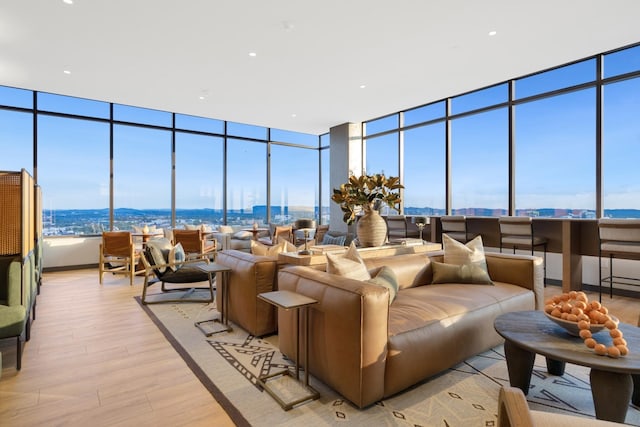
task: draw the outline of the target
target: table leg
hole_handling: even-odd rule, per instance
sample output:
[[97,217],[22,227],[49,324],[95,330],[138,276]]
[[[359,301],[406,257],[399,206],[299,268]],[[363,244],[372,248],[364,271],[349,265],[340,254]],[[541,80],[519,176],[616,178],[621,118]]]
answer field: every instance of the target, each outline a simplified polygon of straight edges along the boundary
[[305,337],[304,362],[305,380],[304,382],[305,386],[309,386],[309,367],[308,369],[309,364],[308,360],[309,356],[309,307],[304,307],[305,313],[304,319],[305,323]]
[[300,358],[299,357],[300,350],[299,335],[300,335],[299,324],[300,319],[299,314],[300,309],[296,307],[295,312],[295,321],[296,325],[295,326],[296,346],[295,353],[296,353],[295,374],[296,381],[297,380],[299,380],[299,371],[300,367],[299,362]]
[[546,358],[547,372],[552,375],[561,376],[563,375],[565,371],[565,367],[566,363],[562,361],[554,360],[555,359]]
[[632,375],[633,385],[634,383],[634,388],[632,396],[632,403],[637,406],[640,406],[640,375]]
[[633,381],[630,374],[601,371],[595,369],[591,369],[590,374],[590,381],[595,410],[596,414],[596,418],[613,422],[624,423],[631,398],[633,389]]
[[520,388],[526,396],[529,390],[532,371],[535,358],[535,353],[530,352],[519,347],[508,340],[505,340],[504,348],[507,364],[510,383],[511,386]]

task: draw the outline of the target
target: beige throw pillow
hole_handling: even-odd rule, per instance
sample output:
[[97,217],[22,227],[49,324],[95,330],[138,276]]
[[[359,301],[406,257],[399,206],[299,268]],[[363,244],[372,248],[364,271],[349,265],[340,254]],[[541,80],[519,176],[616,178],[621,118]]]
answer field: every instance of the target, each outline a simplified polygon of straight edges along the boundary
[[464,244],[450,237],[446,234],[443,234],[442,237],[444,249],[444,263],[458,265],[472,264],[476,265],[487,272],[487,268],[481,235]]
[[342,254],[326,253],[327,263],[327,272],[333,274],[358,280],[367,280],[371,279],[370,273],[368,271],[365,264],[360,256],[354,243],[352,243],[346,253]]
[[281,243],[276,245],[272,246],[265,245],[255,240],[251,240],[251,252],[253,255],[266,256],[276,256],[280,253],[285,252],[285,245]]

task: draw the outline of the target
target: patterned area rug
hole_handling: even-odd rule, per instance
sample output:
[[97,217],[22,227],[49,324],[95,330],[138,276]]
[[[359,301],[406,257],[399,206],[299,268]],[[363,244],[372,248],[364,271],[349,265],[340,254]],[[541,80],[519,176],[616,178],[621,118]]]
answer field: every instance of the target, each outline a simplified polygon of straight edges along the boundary
[[[233,324],[232,332],[223,332],[207,337],[193,323],[220,316],[213,306],[204,304],[182,303],[178,304],[162,304],[143,307],[195,373],[230,415],[237,425],[267,426],[278,425],[332,425],[441,426],[446,427],[497,426],[497,398],[500,387],[509,383],[502,345],[478,355],[439,375],[421,383],[398,395],[379,402],[361,411],[312,376],[309,384],[320,392],[320,398],[295,407],[289,411],[282,410],[275,400],[258,385],[256,377],[288,369],[293,372],[293,363],[285,358],[277,349],[277,335],[262,339],[251,336]],[[570,364],[562,377],[548,375],[543,357],[538,357],[535,364],[528,399],[531,409],[594,417],[587,369]],[[280,396],[298,396],[305,391],[291,377],[281,376],[269,381]],[[630,425],[640,426],[640,408],[630,405],[626,421]],[[214,324],[204,323],[203,328]]]

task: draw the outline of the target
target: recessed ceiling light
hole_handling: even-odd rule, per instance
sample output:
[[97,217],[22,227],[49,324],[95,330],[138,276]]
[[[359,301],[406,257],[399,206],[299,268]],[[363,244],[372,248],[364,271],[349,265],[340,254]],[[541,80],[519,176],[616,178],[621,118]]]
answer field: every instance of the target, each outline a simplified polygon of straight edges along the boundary
[[74,4],[73,3],[73,0],[63,0],[64,3],[70,5]]
[[249,55],[251,57],[256,57],[257,55],[257,53],[255,52],[250,52]]
[[364,84],[362,84],[358,87],[361,89],[367,88],[366,87],[366,85]]
[[298,115],[294,113],[292,114],[291,115],[292,118],[296,118],[297,116]]
[[63,70],[63,73],[67,75],[70,75],[71,73],[71,71],[67,69]]
[[497,31],[493,30],[495,31],[491,31],[487,34],[490,36],[495,36],[497,33]]

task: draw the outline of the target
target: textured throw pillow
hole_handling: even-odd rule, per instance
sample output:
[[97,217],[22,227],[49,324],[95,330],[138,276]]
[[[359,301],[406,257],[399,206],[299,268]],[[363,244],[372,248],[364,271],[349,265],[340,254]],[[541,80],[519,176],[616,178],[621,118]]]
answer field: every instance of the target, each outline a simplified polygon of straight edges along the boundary
[[487,272],[477,265],[472,263],[460,265],[449,264],[432,261],[432,265],[433,275],[432,284],[452,283],[469,284],[477,284],[494,285]]
[[474,264],[478,266],[487,272],[487,268],[481,235],[464,244],[443,233],[442,237],[444,249],[444,263],[457,265]]
[[178,243],[170,249],[168,256],[168,263],[171,270],[176,271],[181,267],[183,262],[185,261],[186,257],[184,250],[181,244],[182,243]]
[[339,236],[334,236],[336,237],[326,234],[325,234],[323,238],[322,243],[324,245],[335,245],[344,246],[345,244],[346,237],[345,235]]
[[392,269],[386,266],[382,266],[378,272],[375,276],[368,280],[368,282],[376,285],[384,287],[389,289],[390,296],[389,301],[389,306],[395,299],[399,288],[397,276],[395,274]]
[[218,228],[218,232],[232,234],[234,231],[232,227],[227,225],[220,225]]
[[327,262],[327,267],[326,272],[358,280],[369,280],[371,277],[365,265],[356,248],[355,244],[352,244],[345,254],[336,254],[328,253],[326,254]]
[[247,240],[252,239],[253,235],[251,232],[245,231],[237,231],[233,236],[234,239],[243,240]]
[[[148,260],[154,265],[163,265],[167,264],[168,259],[168,255],[171,250],[173,246],[169,240],[163,237],[161,238],[150,239],[146,244],[148,253],[152,254],[151,255],[152,259]],[[157,269],[159,273],[164,273],[166,270],[166,266]]]
[[251,252],[253,255],[266,256],[276,256],[280,253],[285,252],[285,246],[282,242],[276,245],[272,246],[265,245],[255,240],[251,240]]

